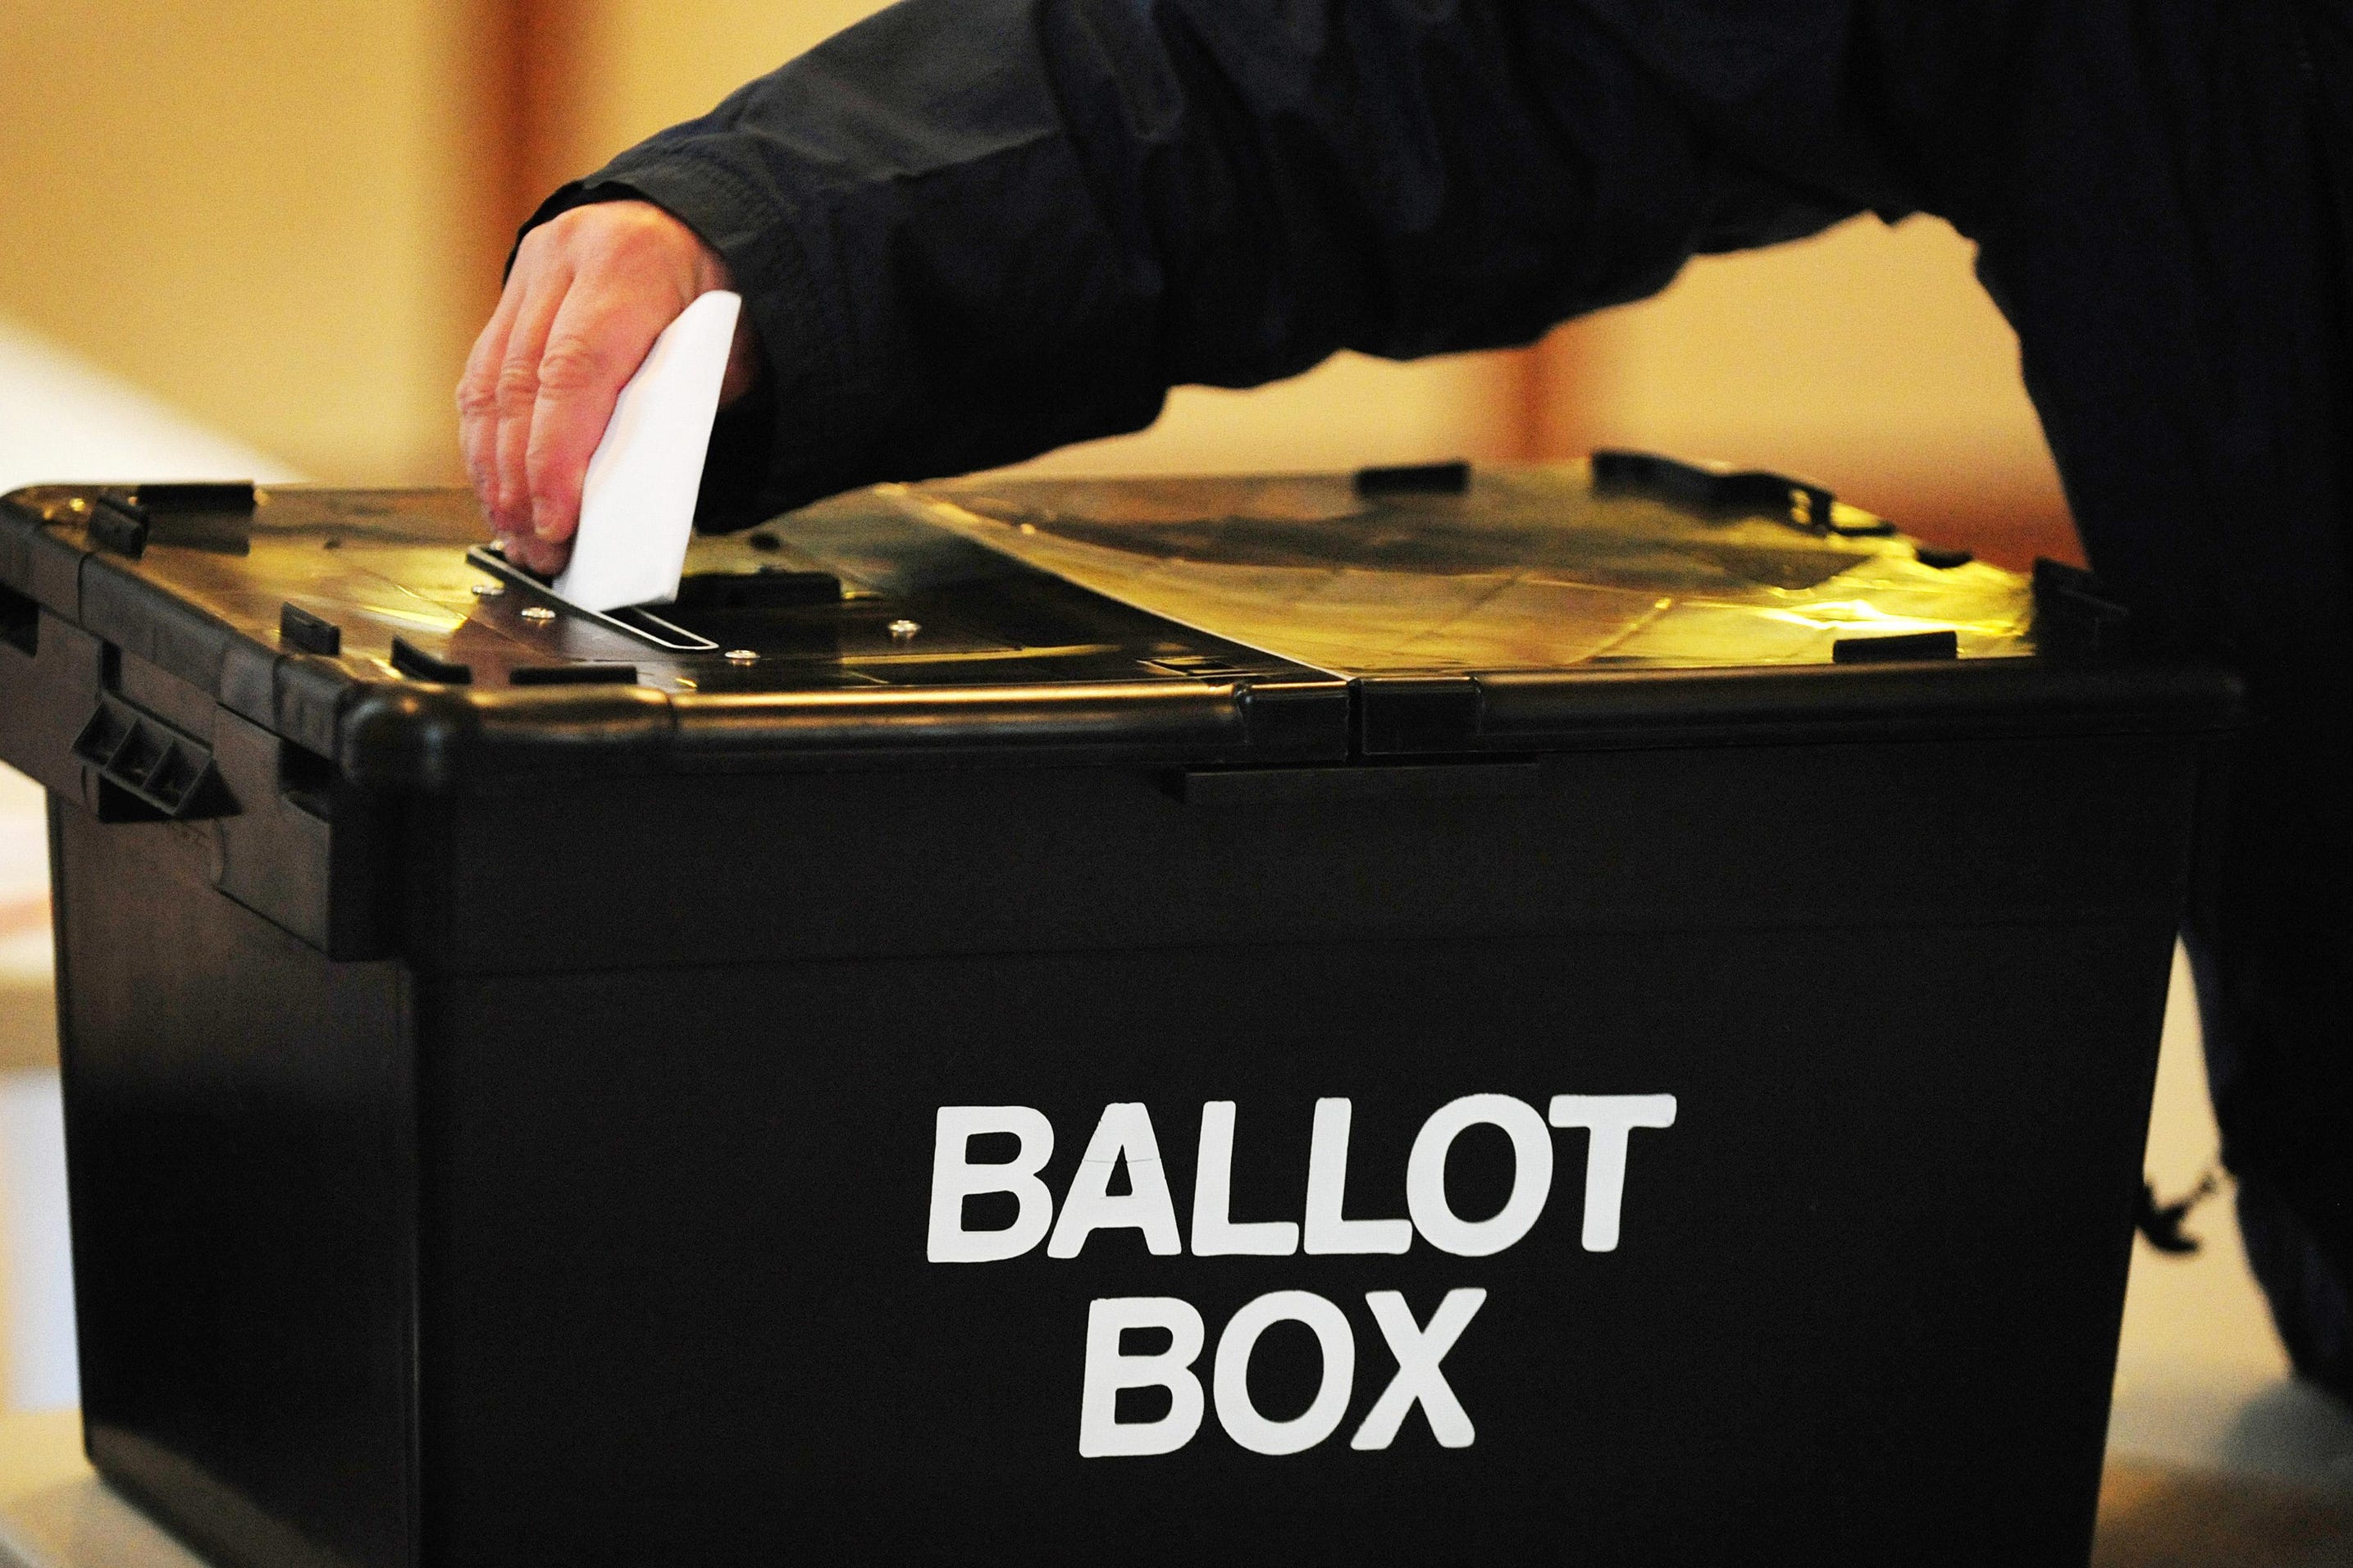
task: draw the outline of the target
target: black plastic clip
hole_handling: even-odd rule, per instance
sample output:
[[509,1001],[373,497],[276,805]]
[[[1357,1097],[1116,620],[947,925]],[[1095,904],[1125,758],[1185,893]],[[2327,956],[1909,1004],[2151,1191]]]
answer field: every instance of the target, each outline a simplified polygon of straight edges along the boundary
[[152,519],[136,502],[102,495],[94,500],[85,526],[90,540],[102,548],[135,560],[142,556],[148,543]]
[[338,625],[302,609],[290,602],[282,604],[279,636],[281,644],[303,652],[329,656],[338,655],[341,650],[342,629]]
[[[75,756],[97,769],[104,784],[120,794],[111,800],[101,789],[101,816],[111,821],[153,816],[183,820],[234,815],[235,809],[217,778],[209,747],[122,700],[102,693],[96,710],[81,730],[73,746]],[[129,795],[138,805],[126,810],[119,795]]]
[[2111,656],[2122,651],[2131,621],[2130,610],[2108,596],[2103,584],[2089,571],[2042,557],[2035,562],[2032,583],[2035,609],[2033,633],[2037,652],[2047,657],[2084,659]]
[[1357,494],[1367,497],[1398,494],[1464,494],[1469,490],[1472,472],[1471,463],[1460,459],[1431,464],[1369,467],[1357,470],[1353,482]]
[[1621,449],[1596,449],[1591,455],[1591,469],[1596,491],[1627,491],[1679,500],[1710,510],[1764,514],[1811,533],[1846,537],[1886,537],[1897,531],[1891,522],[1853,508],[1841,508],[1832,491],[1819,483],[1766,470],[1735,470],[1727,465],[1689,462],[1652,453]]
[[1955,660],[1958,658],[1957,633],[1952,629],[1941,629],[1915,633],[1837,638],[1832,645],[1832,661],[1837,664]]
[[251,479],[226,481],[181,481],[144,482],[136,487],[133,498],[141,508],[154,510],[192,510],[253,511],[257,504],[257,486]]
[[417,647],[396,635],[391,641],[390,662],[398,672],[415,679],[454,685],[472,683],[472,672],[470,665],[438,658]]

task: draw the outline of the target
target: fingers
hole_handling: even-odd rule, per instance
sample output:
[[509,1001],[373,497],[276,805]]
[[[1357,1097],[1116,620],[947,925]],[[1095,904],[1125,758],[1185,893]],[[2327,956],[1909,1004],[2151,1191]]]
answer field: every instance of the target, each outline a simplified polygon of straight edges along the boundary
[[461,456],[470,482],[487,515],[495,495],[496,380],[514,319],[526,284],[511,277],[491,318],[475,342],[457,391]]
[[515,311],[515,324],[506,339],[506,354],[499,362],[496,399],[500,430],[494,442],[494,479],[490,496],[490,524],[501,534],[532,533],[532,479],[522,460],[532,439],[532,417],[539,407],[539,362],[548,347],[548,335],[575,279],[566,268],[552,278],[534,278]]
[[615,408],[619,391],[640,366],[657,336],[677,311],[624,291],[577,287],[569,293],[550,329],[539,360],[537,393],[523,455],[532,534],[546,542],[568,541],[575,531],[586,469]]
[[[561,567],[576,527],[585,473],[623,387],[661,331],[701,292],[731,285],[726,263],[678,219],[648,203],[619,201],[576,208],[532,231],[521,247],[499,305],[475,344],[459,389],[461,452],[485,515],[512,558],[537,571]],[[728,393],[736,396],[759,373],[757,344],[745,324],[731,358]]]

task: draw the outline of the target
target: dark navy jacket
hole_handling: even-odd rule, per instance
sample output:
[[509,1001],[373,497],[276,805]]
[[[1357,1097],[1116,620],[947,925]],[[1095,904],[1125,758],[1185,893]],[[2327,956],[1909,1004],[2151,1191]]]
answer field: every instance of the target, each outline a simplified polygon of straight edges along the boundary
[[2339,1266],[2353,1255],[2348,996],[2325,968],[2353,970],[2353,768],[2349,766],[2346,170],[2353,142],[2347,0],[905,0],[555,196],[541,215],[625,187],[670,208],[727,257],[747,297],[769,366],[762,394],[725,424],[712,479],[748,519],[866,482],[965,471],[1148,424],[1172,384],[1252,384],[1303,370],[1342,346],[1398,357],[1525,342],[1567,316],[1657,290],[1692,254],[1793,238],[1861,211],[1939,214],[1979,246],[1979,275],[2020,332],[2025,374],[2095,567],[2137,605],[2245,663],[2261,718],[2230,832],[2230,878],[2200,928],[2233,1163],[2316,1226]]

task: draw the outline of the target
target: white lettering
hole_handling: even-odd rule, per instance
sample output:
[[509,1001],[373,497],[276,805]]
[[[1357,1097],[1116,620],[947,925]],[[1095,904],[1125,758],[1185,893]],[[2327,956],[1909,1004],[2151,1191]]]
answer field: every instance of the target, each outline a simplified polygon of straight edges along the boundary
[[[1422,1237],[1444,1251],[1464,1257],[1486,1257],[1501,1251],[1523,1238],[1540,1217],[1549,1194],[1554,1166],[1551,1133],[1535,1110],[1522,1100],[1500,1094],[1475,1094],[1459,1098],[1432,1113],[1418,1135],[1409,1156],[1407,1177],[1408,1207],[1414,1226]],[[1514,1176],[1509,1197],[1497,1214],[1482,1221],[1464,1221],[1451,1208],[1445,1186],[1447,1157],[1457,1135],[1478,1123],[1499,1127],[1509,1136],[1514,1154]]]
[[[1073,1176],[1047,1249],[1050,1258],[1077,1258],[1091,1233],[1100,1229],[1135,1228],[1142,1232],[1151,1254],[1170,1255],[1182,1252],[1182,1244],[1155,1132],[1145,1106],[1138,1101],[1107,1105]],[[1114,1196],[1107,1192],[1111,1176],[1124,1158],[1128,1173],[1130,1192]]]
[[1589,1129],[1582,1232],[1583,1249],[1595,1252],[1613,1251],[1619,1245],[1630,1131],[1634,1128],[1663,1129],[1674,1125],[1677,1100],[1671,1094],[1600,1096],[1555,1095],[1549,1102],[1548,1120],[1555,1128],[1583,1127]]
[[[1296,1453],[1317,1445],[1332,1434],[1345,1415],[1353,1387],[1355,1352],[1353,1332],[1342,1310],[1318,1294],[1284,1289],[1260,1296],[1241,1308],[1229,1322],[1219,1339],[1213,1373],[1214,1402],[1220,1424],[1238,1446],[1267,1456]],[[1273,1323],[1285,1321],[1302,1321],[1314,1332],[1321,1347],[1323,1368],[1317,1393],[1303,1414],[1286,1422],[1263,1417],[1252,1403],[1248,1387],[1249,1363],[1260,1336]]]
[[[1175,1452],[1191,1440],[1202,1422],[1205,1401],[1199,1380],[1190,1369],[1205,1344],[1205,1326],[1198,1310],[1178,1298],[1100,1298],[1090,1302],[1078,1451],[1085,1458],[1147,1456]],[[1155,1420],[1122,1423],[1116,1417],[1116,1396],[1123,1388],[1167,1388],[1171,1404],[1167,1414]],[[1124,1354],[1121,1339],[1128,1330],[1163,1330],[1172,1337],[1168,1349],[1153,1354]]]
[[[1052,1196],[1037,1175],[1052,1154],[1054,1133],[1049,1120],[1036,1110],[1021,1106],[945,1106],[937,1110],[926,1257],[933,1262],[986,1262],[1011,1258],[1026,1253],[1045,1237],[1052,1218]],[[1019,1205],[1012,1226],[997,1231],[973,1231],[964,1228],[964,1201],[974,1194],[1012,1193]],[[1018,1150],[1011,1162],[975,1165],[967,1160],[969,1139],[983,1134],[1009,1134],[1018,1139]]]
[[1409,1248],[1413,1233],[1412,1222],[1405,1219],[1349,1220],[1343,1217],[1352,1112],[1351,1101],[1345,1098],[1328,1098],[1316,1100],[1312,1129],[1304,1224],[1304,1252],[1313,1255],[1350,1254],[1403,1254]]
[[1350,1447],[1359,1450],[1385,1449],[1392,1444],[1413,1405],[1420,1403],[1437,1442],[1450,1449],[1472,1446],[1475,1435],[1472,1424],[1443,1375],[1440,1364],[1487,1297],[1484,1289],[1466,1288],[1448,1291],[1426,1329],[1418,1327],[1401,1292],[1368,1291],[1366,1301],[1399,1368],[1351,1439]]
[[1203,1105],[1191,1219],[1191,1251],[1197,1256],[1291,1256],[1299,1248],[1299,1226],[1291,1221],[1233,1222],[1229,1217],[1231,1162],[1236,1116],[1234,1101],[1209,1101]]

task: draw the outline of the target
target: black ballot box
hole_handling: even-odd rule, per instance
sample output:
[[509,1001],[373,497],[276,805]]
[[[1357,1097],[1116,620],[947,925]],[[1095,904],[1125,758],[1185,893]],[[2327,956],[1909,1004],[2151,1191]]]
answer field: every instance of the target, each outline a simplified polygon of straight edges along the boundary
[[2083,1563],[2088,1549],[2168,963],[2238,700],[2230,677],[2168,656],[2082,573],[2022,577],[1918,544],[1810,486],[1607,453],[1588,466],[1180,481],[976,480],[856,493],[696,547],[677,603],[589,616],[485,550],[464,494],[175,485],[37,487],[0,505],[0,754],[50,790],[75,1266],[88,1451],[109,1480],[220,1563],[277,1567],[821,1562]]

